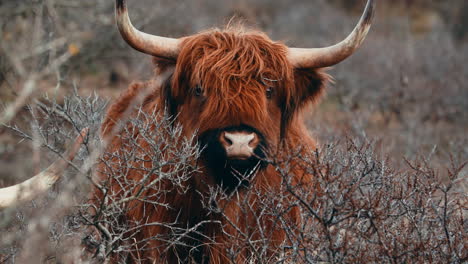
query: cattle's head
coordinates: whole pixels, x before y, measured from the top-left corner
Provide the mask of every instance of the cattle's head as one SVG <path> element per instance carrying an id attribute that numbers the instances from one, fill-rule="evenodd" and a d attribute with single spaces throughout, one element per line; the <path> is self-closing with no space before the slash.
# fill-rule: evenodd
<path id="1" fill-rule="evenodd" d="M 124 0 L 117 0 L 116 10 L 118 26 L 123 37 L 131 46 L 140 51 L 155 56 L 156 60 L 160 60 L 173 65 L 173 73 L 161 92 L 167 110 L 181 122 L 187 135 L 196 132 L 203 147 L 207 164 L 223 181 L 227 181 L 225 170 L 232 170 L 234 174 L 244 175 L 265 165 L 261 162 L 268 154 L 274 151 L 292 130 L 290 125 L 301 108 L 319 97 L 328 78 L 320 69 L 334 65 L 349 57 L 361 44 L 369 29 L 374 6 L 373 0 L 369 0 L 363 15 L 353 32 L 343 41 L 331 47 L 312 49 L 290 48 L 281 43 L 274 42 L 261 32 L 255 31 L 244 31 L 238 27 L 223 30 L 212 30 L 195 35 L 178 39 L 167 38 L 146 34 L 135 29 L 130 22 Z M 233 182 L 225 185 L 237 184 Z"/>

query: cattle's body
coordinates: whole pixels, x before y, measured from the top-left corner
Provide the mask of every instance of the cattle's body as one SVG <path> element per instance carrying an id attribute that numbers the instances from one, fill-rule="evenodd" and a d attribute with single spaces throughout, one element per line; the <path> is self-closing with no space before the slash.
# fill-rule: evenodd
<path id="1" fill-rule="evenodd" d="M 245 32 L 237 28 L 223 31 L 206 32 L 194 37 L 185 57 L 190 60 L 194 50 L 203 49 L 208 37 L 222 47 L 222 40 L 229 40 L 228 44 L 251 41 L 255 46 L 236 46 L 237 50 L 231 53 L 241 53 L 257 52 L 256 47 L 270 45 L 275 48 L 258 57 L 252 64 L 246 63 L 227 51 L 219 54 L 197 54 L 196 57 L 230 55 L 230 61 L 225 58 L 224 65 L 230 67 L 220 74 L 220 69 L 213 69 L 211 65 L 202 65 L 208 70 L 178 69 L 164 69 L 172 72 L 171 79 L 161 85 L 154 82 L 133 84 L 110 108 L 102 127 L 102 138 L 111 138 L 110 148 L 105 152 L 126 151 L 121 141 L 121 129 L 115 129 L 115 121 L 132 118 L 139 107 L 135 107 L 135 103 L 142 102 L 141 111 L 147 113 L 157 113 L 163 116 L 169 108 L 167 100 L 166 89 L 174 89 L 175 85 L 187 90 L 188 84 L 178 81 L 190 78 L 184 73 L 205 72 L 201 80 L 211 79 L 213 83 L 212 90 L 213 96 L 223 92 L 216 105 L 206 113 L 207 117 L 193 112 L 204 108 L 193 101 L 178 108 L 176 120 L 182 127 L 188 137 L 197 130 L 200 135 L 217 128 L 242 126 L 254 127 L 267 140 L 266 144 L 271 152 L 276 152 L 278 148 L 286 155 L 285 148 L 296 150 L 303 146 L 304 150 L 314 150 L 317 144 L 304 126 L 300 110 L 283 122 L 288 122 L 284 138 L 280 138 L 282 108 L 278 106 L 280 102 L 273 102 L 269 110 L 264 92 L 266 88 L 264 83 L 258 79 L 264 74 L 268 80 L 277 80 L 272 85 L 280 93 L 280 88 L 292 85 L 305 84 L 303 88 L 312 90 L 310 100 L 314 100 L 322 91 L 328 76 L 313 69 L 294 70 L 291 66 L 287 68 L 285 54 L 286 46 L 278 43 L 274 43 L 259 32 Z M 236 188 L 223 181 L 228 191 L 237 193 L 228 198 L 217 201 L 217 206 L 223 209 L 221 214 L 214 214 L 202 205 L 209 197 L 209 188 L 221 183 L 217 180 L 221 178 L 233 178 L 229 171 L 220 171 L 216 169 L 217 165 L 224 164 L 212 160 L 209 153 L 205 153 L 199 160 L 200 173 L 193 175 L 187 183 L 189 191 L 182 194 L 174 189 L 170 181 L 166 182 L 167 186 L 162 187 L 168 193 L 160 203 L 169 203 L 172 208 L 156 207 L 152 204 L 138 201 L 131 203 L 126 220 L 130 223 L 144 219 L 151 223 L 171 223 L 178 222 L 177 226 L 190 228 L 202 221 L 214 221 L 196 230 L 205 236 L 188 242 L 199 250 L 180 246 L 168 251 L 166 241 L 174 240 L 168 227 L 156 226 L 142 227 L 137 240 L 144 241 L 159 234 L 168 234 L 166 238 L 156 239 L 141 244 L 154 250 L 140 250 L 137 254 L 140 259 L 161 260 L 173 263 L 188 256 L 201 259 L 209 259 L 209 263 L 227 263 L 230 259 L 227 253 L 232 237 L 236 237 L 237 228 L 241 228 L 241 233 L 256 237 L 255 230 L 247 230 L 256 224 L 255 212 L 245 213 L 239 205 L 239 200 L 250 199 L 254 205 L 259 190 L 267 190 L 271 192 L 282 192 L 282 178 L 272 165 L 265 164 L 248 186 Z M 271 239 L 271 250 L 285 241 L 285 234 L 273 219 L 262 218 L 263 224 L 272 226 L 264 236 Z M 291 208 L 284 217 L 292 223 L 300 222 L 298 208 Z M 301 179 L 293 179 L 304 184 L 311 181 L 312 175 L 296 173 Z M 139 171 L 130 172 L 125 176 L 136 181 L 142 180 Z M 244 263 L 249 256 L 247 252 L 236 256 L 239 263 Z M 115 194 L 120 192 L 121 184 L 113 184 Z M 232 81 L 229 77 L 240 75 L 240 73 L 246 74 Z M 254 113 L 256 109 L 266 110 L 262 113 Z M 106 172 L 106 164 L 98 170 Z M 213 59 L 212 64 L 219 63 L 219 60 Z M 276 63 L 277 69 L 269 65 Z M 179 108 L 187 108 L 186 113 Z M 264 105 L 255 107 L 255 103 Z M 284 146 L 278 144 L 281 139 Z M 101 195 L 98 190 L 98 202 Z M 260 205 L 258 210 L 265 210 Z M 253 93 L 246 96 L 242 93 Z M 272 54 L 278 57 L 272 59 Z M 145 98 L 139 98 L 145 93 Z M 134 167 L 145 166 L 140 164 Z"/>
<path id="2" fill-rule="evenodd" d="M 287 177 L 281 174 L 278 166 L 274 161 L 315 150 L 318 144 L 309 134 L 302 119 L 302 113 L 306 107 L 319 99 L 329 78 L 322 69 L 337 64 L 351 55 L 361 44 L 369 29 L 374 7 L 374 0 L 368 0 L 364 14 L 353 32 L 343 41 L 330 47 L 314 49 L 291 48 L 281 43 L 272 41 L 262 32 L 235 27 L 219 30 L 215 29 L 179 39 L 173 39 L 145 34 L 135 29 L 129 21 L 125 0 L 116 0 L 116 16 L 119 29 L 124 39 L 135 49 L 153 56 L 157 67 L 157 75 L 161 82 L 137 83 L 131 85 L 109 109 L 100 133 L 108 146 L 96 170 L 100 178 L 92 196 L 95 206 L 97 219 L 107 217 L 99 212 L 99 207 L 113 202 L 124 207 L 117 219 L 127 227 L 122 238 L 123 245 L 112 243 L 112 247 L 129 245 L 125 259 L 131 263 L 172 263 L 193 261 L 199 263 L 219 263 L 255 261 L 255 243 L 260 243 L 266 262 L 275 260 L 290 243 L 287 233 L 294 233 L 293 226 L 302 224 L 297 202 L 284 186 L 310 186 L 311 193 L 314 179 L 301 162 L 292 161 L 287 166 Z M 147 124 L 146 128 L 157 129 L 158 118 L 169 116 L 175 124 L 182 127 L 182 136 L 195 138 L 200 147 L 201 156 L 192 162 L 199 168 L 178 184 L 165 178 L 158 182 L 157 188 L 136 188 L 132 185 L 155 181 L 166 172 L 174 172 L 172 165 L 163 166 L 158 173 L 154 173 L 149 157 L 152 148 L 151 139 L 141 135 L 140 130 L 124 120 L 142 118 L 141 113 L 154 114 L 156 118 Z M 17 194 L 0 190 L 0 206 L 11 204 Z M 180 146 L 181 141 L 159 144 L 158 151 L 177 159 L 164 145 Z M 232 246 L 236 243 L 241 244 L 234 255 Z M 212 189 L 217 189 L 223 195 L 213 195 Z M 265 213 L 265 208 L 274 209 L 276 213 Z M 123 261 L 116 253 L 114 261 Z M 127 153 L 137 153 L 130 160 Z M 170 177 L 180 177 L 178 171 Z M 180 230 L 188 233 L 180 237 Z"/>

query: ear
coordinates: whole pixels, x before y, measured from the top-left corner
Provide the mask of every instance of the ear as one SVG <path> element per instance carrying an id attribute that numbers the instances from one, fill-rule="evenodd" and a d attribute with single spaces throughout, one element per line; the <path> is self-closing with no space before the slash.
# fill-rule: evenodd
<path id="1" fill-rule="evenodd" d="M 296 111 L 302 108 L 310 103 L 318 103 L 321 98 L 325 92 L 325 88 L 328 82 L 331 81 L 331 76 L 325 73 L 324 69 L 294 69 L 294 82 L 295 86 L 292 92 L 291 97 Z"/>
<path id="2" fill-rule="evenodd" d="M 282 106 L 281 138 L 285 137 L 286 130 L 289 124 L 292 120 L 295 114 L 305 106 L 311 103 L 317 103 L 325 92 L 325 88 L 328 82 L 332 80 L 331 76 L 324 72 L 324 69 L 318 69 L 296 68 L 294 71 L 294 86 L 286 89 L 289 89 L 289 96 Z"/>
<path id="3" fill-rule="evenodd" d="M 161 100 L 163 103 L 163 105 L 167 112 L 170 118 L 175 118 L 177 114 L 178 103 L 176 99 L 174 98 L 172 88 L 171 82 L 172 78 L 172 73 L 162 84 L 162 86 L 160 90 L 160 94 Z"/>
<path id="4" fill-rule="evenodd" d="M 157 57 L 153 57 L 153 63 L 155 66 L 155 75 L 163 80 L 161 84 L 160 93 L 161 102 L 163 103 L 163 107 L 166 109 L 167 113 L 171 118 L 176 116 L 177 114 L 178 103 L 177 102 L 173 95 L 172 83 L 175 61 Z"/>

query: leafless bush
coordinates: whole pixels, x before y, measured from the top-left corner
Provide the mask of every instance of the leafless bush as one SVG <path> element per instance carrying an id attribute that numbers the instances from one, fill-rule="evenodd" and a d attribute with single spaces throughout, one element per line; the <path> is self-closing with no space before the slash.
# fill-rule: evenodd
<path id="1" fill-rule="evenodd" d="M 314 157 L 304 157 L 309 172 L 316 176 L 315 191 L 310 191 L 310 186 L 305 187 L 286 186 L 292 195 L 298 199 L 303 212 L 304 224 L 298 228 L 298 235 L 292 235 L 295 239 L 293 244 L 297 250 L 296 256 L 304 262 L 357 263 L 422 263 L 426 262 L 447 263 L 461 263 L 468 257 L 464 251 L 467 225 L 465 218 L 466 212 L 466 196 L 462 193 L 452 192 L 453 187 L 461 181 L 459 173 L 465 164 L 451 164 L 447 171 L 450 181 L 442 184 L 440 175 L 425 160 L 408 162 L 408 169 L 390 167 L 386 158 L 375 156 L 371 142 L 358 143 L 354 140 L 347 140 L 342 147 L 329 145 Z"/>
<path id="2" fill-rule="evenodd" d="M 80 238 L 76 236 L 79 224 L 76 216 L 74 207 L 84 201 L 89 194 L 89 169 L 91 165 L 89 158 L 92 149 L 99 149 L 99 142 L 96 138 L 96 132 L 101 122 L 102 115 L 106 106 L 104 101 L 95 96 L 84 98 L 75 95 L 65 99 L 62 104 L 58 104 L 55 99 L 44 99 L 35 105 L 28 108 L 30 112 L 28 119 L 27 126 L 11 125 L 4 124 L 3 127 L 18 134 L 24 140 L 31 141 L 33 145 L 33 161 L 37 169 L 49 165 L 54 160 L 63 158 L 62 154 L 68 142 L 74 138 L 85 127 L 90 127 L 92 132 L 87 138 L 81 150 L 76 157 L 70 170 L 64 173 L 61 184 L 49 193 L 46 198 L 18 208 L 8 208 L 0 212 L 2 220 L 0 226 L 4 235 L 1 240 L 2 248 L 0 255 L 1 263 L 15 263 L 20 262 L 31 263 L 40 259 L 46 261 L 47 257 L 65 253 L 58 245 L 79 245 Z M 73 256 L 73 247 L 69 246 L 66 251 L 70 250 L 70 257 L 76 256 L 81 251 L 76 248 L 78 253 Z M 19 251 L 23 247 L 37 249 Z"/>
<path id="3" fill-rule="evenodd" d="M 374 153 L 373 144 L 364 139 L 360 141 L 348 139 L 328 145 L 314 153 L 292 155 L 267 161 L 283 175 L 282 191 L 267 192 L 253 188 L 244 189 L 229 195 L 214 186 L 211 191 L 201 196 L 207 215 L 191 226 L 182 226 L 178 223 L 130 221 L 125 217 L 135 201 L 147 203 L 149 208 L 168 192 L 193 192 L 190 180 L 198 170 L 196 163 L 201 150 L 193 140 L 181 137 L 181 128 L 168 119 L 151 113 L 139 112 L 137 117 L 123 122 L 124 131 L 119 134 L 126 143 L 123 151 L 104 153 L 101 160 L 109 170 L 94 171 L 93 177 L 81 163 L 90 156 L 93 149 L 99 149 L 99 141 L 95 138 L 105 104 L 96 97 L 83 98 L 72 96 L 62 106 L 50 101 L 39 105 L 32 111 L 35 118 L 32 135 L 15 126 L 9 126 L 27 140 L 38 140 L 49 152 L 61 154 L 64 143 L 84 127 L 95 128 L 76 162 L 76 168 L 69 171 L 59 189 L 51 193 L 47 199 L 18 208 L 2 211 L 2 237 L 2 261 L 6 263 L 33 262 L 40 256 L 44 261 L 51 259 L 68 262 L 72 259 L 87 258 L 102 261 L 109 259 L 122 261 L 130 255 L 137 256 L 138 252 L 150 250 L 167 250 L 172 247 L 192 247 L 211 246 L 209 240 L 201 232 L 203 226 L 226 223 L 222 230 L 229 236 L 231 246 L 226 254 L 233 261 L 245 261 L 269 263 L 395 263 L 408 262 L 461 263 L 467 260 L 466 248 L 466 194 L 454 188 L 462 183 L 461 172 L 466 163 L 452 162 L 442 176 L 425 158 L 407 162 L 406 168 L 393 168 L 387 157 Z M 166 248 L 148 248 L 148 241 L 136 239 L 143 229 L 155 225 L 164 225 L 170 232 L 153 236 L 151 240 L 163 240 Z M 301 164 L 308 174 L 315 175 L 313 185 L 298 185 L 292 182 L 291 164 Z M 234 200 L 239 209 L 239 219 L 227 219 L 222 204 Z M 276 228 L 287 230 L 288 238 L 279 245 L 271 241 L 272 231 Z M 286 214 L 293 208 L 300 208 L 302 223 L 293 222 Z M 137 180 L 126 178 L 129 170 L 141 170 L 141 178 Z M 98 192 L 99 202 L 90 203 L 91 188 Z M 169 190 L 162 188 L 162 180 L 170 180 L 174 189 Z M 237 225 L 243 221 L 249 221 L 250 227 L 246 230 Z M 144 141 L 132 137 L 137 129 Z M 119 184 L 123 189 L 113 189 L 113 184 Z M 88 253 L 83 255 L 82 248 L 87 248 Z"/>
<path id="4" fill-rule="evenodd" d="M 96 256 L 103 260 L 113 255 L 118 259 L 124 259 L 129 254 L 135 256 L 140 251 L 159 250 L 155 248 L 148 247 L 149 240 L 162 240 L 172 244 L 183 243 L 184 237 L 190 232 L 176 222 L 170 223 L 151 221 L 150 217 L 141 217 L 141 219 L 125 219 L 135 207 L 134 202 L 143 202 L 147 204 L 149 210 L 161 207 L 170 208 L 172 203 L 163 198 L 171 193 L 187 193 L 191 187 L 187 184 L 191 176 L 198 170 L 196 160 L 200 157 L 199 149 L 194 143 L 193 138 L 183 138 L 181 127 L 174 123 L 166 117 L 158 116 L 158 113 L 147 113 L 140 111 L 136 117 L 123 124 L 124 129 L 119 136 L 119 140 L 125 142 L 121 150 L 104 154 L 96 173 L 100 175 L 94 182 L 96 195 L 93 202 L 87 205 L 85 210 L 81 212 L 85 225 L 93 226 L 99 234 L 95 236 L 89 235 L 86 243 L 92 247 L 96 247 Z M 138 236 L 143 229 L 153 226 L 164 226 L 175 234 L 171 239 L 168 234 L 157 234 L 149 239 L 140 240 Z M 130 171 L 139 171 L 139 179 L 128 177 Z M 172 189 L 166 189 L 164 181 L 169 181 Z M 122 255 L 118 258 L 114 255 Z"/>

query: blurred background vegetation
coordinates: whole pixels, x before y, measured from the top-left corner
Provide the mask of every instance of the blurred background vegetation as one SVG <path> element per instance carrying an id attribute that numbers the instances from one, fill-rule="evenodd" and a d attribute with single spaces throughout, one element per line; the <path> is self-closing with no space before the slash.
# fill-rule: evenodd
<path id="1" fill-rule="evenodd" d="M 328 94 L 321 104 L 310 110 L 307 120 L 310 129 L 323 144 L 346 136 L 361 137 L 375 142 L 384 155 L 388 155 L 395 164 L 400 164 L 404 157 L 414 158 L 420 155 L 430 157 L 434 164 L 442 164 L 452 157 L 460 162 L 468 159 L 468 68 L 465 64 L 468 60 L 468 2 L 464 0 L 379 0 L 373 27 L 362 48 L 347 61 L 329 70 L 336 80 L 328 89 Z M 128 47 L 120 37 L 114 23 L 114 2 L 110 0 L 78 1 L 63 0 L 0 0 L 0 112 L 17 103 L 17 113 L 12 121 L 27 125 L 30 117 L 26 110 L 28 104 L 37 104 L 45 94 L 60 102 L 62 97 L 76 89 L 80 95 L 88 95 L 94 91 L 106 99 L 115 98 L 131 81 L 149 79 L 153 75 L 150 57 L 139 53 Z M 173 37 L 189 35 L 211 27 L 221 27 L 234 18 L 265 32 L 273 39 L 298 47 L 318 47 L 332 44 L 343 39 L 352 29 L 360 16 L 365 0 L 247 0 L 235 1 L 200 0 L 182 1 L 157 0 L 129 1 L 130 15 L 137 28 L 150 33 Z M 29 177 L 35 166 L 30 150 L 32 143 L 21 141 L 4 128 L 0 128 L 0 187 Z M 33 89 L 27 90 L 32 80 L 34 84 Z"/>

